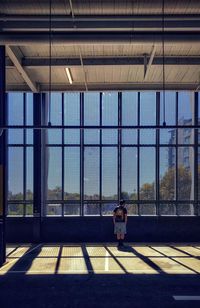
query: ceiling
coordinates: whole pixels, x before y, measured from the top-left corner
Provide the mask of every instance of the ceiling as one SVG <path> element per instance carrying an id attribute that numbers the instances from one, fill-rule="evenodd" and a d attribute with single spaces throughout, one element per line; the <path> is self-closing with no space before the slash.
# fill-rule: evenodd
<path id="1" fill-rule="evenodd" d="M 163 89 L 163 81 L 166 89 L 181 90 L 198 90 L 200 83 L 200 6 L 199 1 L 174 0 L 164 1 L 164 19 L 163 15 L 163 2 L 159 0 L 128 0 L 51 0 L 47 1 L 33 0 L 20 1 L 12 0 L 5 1 L 1 0 L 0 5 L 0 26 L 1 30 L 0 45 L 6 45 L 6 86 L 8 91 L 48 91 L 51 83 L 51 89 L 57 91 L 121 90 L 158 90 Z M 65 71 L 67 66 L 70 70 L 73 81 L 71 85 Z"/>

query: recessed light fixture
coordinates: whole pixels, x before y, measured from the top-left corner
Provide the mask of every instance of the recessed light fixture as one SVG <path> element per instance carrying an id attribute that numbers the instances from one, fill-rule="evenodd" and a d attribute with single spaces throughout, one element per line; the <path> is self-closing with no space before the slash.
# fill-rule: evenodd
<path id="1" fill-rule="evenodd" d="M 73 80 L 72 81 L 72 76 L 69 68 L 67 67 L 66 66 L 65 70 L 70 84 L 72 84 Z"/>

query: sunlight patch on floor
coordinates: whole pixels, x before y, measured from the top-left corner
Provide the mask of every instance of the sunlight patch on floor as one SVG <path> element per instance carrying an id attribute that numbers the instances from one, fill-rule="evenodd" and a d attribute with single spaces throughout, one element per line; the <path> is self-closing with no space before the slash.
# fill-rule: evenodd
<path id="1" fill-rule="evenodd" d="M 7 262 L 0 270 L 0 275 L 11 273 L 23 273 L 27 275 L 50 274 L 87 274 L 91 273 L 96 274 L 196 274 L 200 273 L 200 261 L 198 258 L 200 255 L 200 250 L 198 245 L 194 246 L 188 245 L 143 245 L 134 245 L 129 243 L 126 247 L 119 250 L 114 244 L 54 244 L 50 245 L 46 244 L 30 245 L 11 245 L 7 247 Z"/>

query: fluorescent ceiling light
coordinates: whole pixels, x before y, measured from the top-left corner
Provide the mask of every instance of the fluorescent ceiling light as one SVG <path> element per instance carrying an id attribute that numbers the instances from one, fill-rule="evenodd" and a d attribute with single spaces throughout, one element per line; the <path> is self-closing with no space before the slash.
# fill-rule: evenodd
<path id="1" fill-rule="evenodd" d="M 69 68 L 67 67 L 65 68 L 68 79 L 70 84 L 72 84 L 73 80 L 72 81 L 72 76 Z"/>

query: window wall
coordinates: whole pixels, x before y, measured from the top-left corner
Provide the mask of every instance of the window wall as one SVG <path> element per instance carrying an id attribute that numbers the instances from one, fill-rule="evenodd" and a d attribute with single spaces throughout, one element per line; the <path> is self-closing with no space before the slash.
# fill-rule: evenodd
<path id="1" fill-rule="evenodd" d="M 51 127 L 40 132 L 44 134 L 43 143 L 43 164 L 46 188 L 43 192 L 44 208 L 44 216 L 70 216 L 111 215 L 115 206 L 122 197 L 126 200 L 129 215 L 198 215 L 199 193 L 198 187 L 200 182 L 199 169 L 199 131 L 196 127 L 200 120 L 198 101 L 193 92 L 166 92 L 165 121 L 167 126 L 163 126 L 164 116 L 164 110 L 162 92 L 119 92 L 52 93 L 50 107 L 47 100 L 45 106 L 46 114 L 51 108 Z M 33 187 L 33 133 L 31 129 L 10 129 L 8 140 L 9 180 L 8 215 L 22 215 L 26 216 L 32 214 Z M 33 125 L 33 94 L 9 93 L 8 98 L 8 125 Z M 47 117 L 42 125 L 48 125 Z"/>
<path id="2" fill-rule="evenodd" d="M 33 216 L 33 143 L 33 129 L 9 129 L 8 134 L 8 203 L 7 212 L 8 216 Z M 21 93 L 9 93 L 7 102 L 8 104 L 8 125 L 16 126 L 33 125 L 33 95 L 30 93 L 25 94 Z"/>

